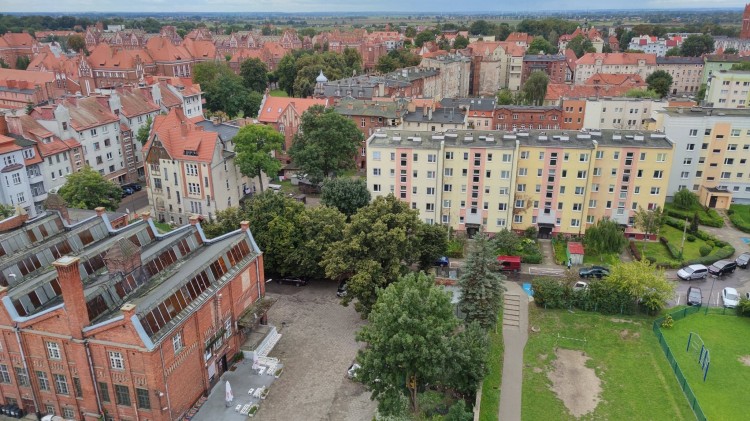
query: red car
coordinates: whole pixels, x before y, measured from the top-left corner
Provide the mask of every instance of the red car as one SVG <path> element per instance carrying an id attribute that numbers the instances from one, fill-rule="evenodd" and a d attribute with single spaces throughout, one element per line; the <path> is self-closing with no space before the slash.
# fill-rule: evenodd
<path id="1" fill-rule="evenodd" d="M 521 256 L 498 256 L 497 259 L 501 271 L 508 271 L 519 272 L 521 269 Z"/>

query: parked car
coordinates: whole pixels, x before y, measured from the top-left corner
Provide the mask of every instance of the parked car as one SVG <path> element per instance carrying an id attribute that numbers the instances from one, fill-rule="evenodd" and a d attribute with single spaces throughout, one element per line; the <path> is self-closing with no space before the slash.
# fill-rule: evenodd
<path id="1" fill-rule="evenodd" d="M 738 265 L 734 261 L 728 260 L 720 260 L 708 267 L 708 272 L 713 275 L 717 276 L 721 276 L 729 273 L 733 273 Z"/>
<path id="2" fill-rule="evenodd" d="M 746 252 L 741 254 L 735 259 L 735 261 L 736 265 L 741 268 L 745 269 L 747 268 L 749 263 L 750 263 L 750 253 Z"/>
<path id="3" fill-rule="evenodd" d="M 574 285 L 572 289 L 574 290 L 572 291 L 578 291 L 587 290 L 588 288 L 588 283 L 583 281 L 577 281 Z"/>
<path id="4" fill-rule="evenodd" d="M 142 190 L 142 186 L 140 184 L 136 183 L 130 183 L 128 184 L 122 185 L 122 188 L 129 188 L 135 192 L 137 191 L 141 191 Z"/>
<path id="5" fill-rule="evenodd" d="M 690 286 L 688 290 L 687 297 L 687 305 L 693 305 L 702 306 L 702 293 L 699 287 Z"/>
<path id="6" fill-rule="evenodd" d="M 450 261 L 448 257 L 446 256 L 442 256 L 436 260 L 434 264 L 436 265 L 434 266 L 444 267 L 448 267 L 450 263 Z"/>
<path id="7" fill-rule="evenodd" d="M 287 284 L 294 285 L 298 287 L 307 285 L 307 281 L 303 279 L 299 278 L 280 278 L 275 281 L 279 284 Z"/>
<path id="8" fill-rule="evenodd" d="M 356 378 L 357 370 L 361 368 L 360 364 L 354 363 L 349 366 L 349 367 L 347 371 L 347 378 L 352 379 Z"/>
<path id="9" fill-rule="evenodd" d="M 347 294 L 347 282 L 346 280 L 342 280 L 339 284 L 337 289 L 336 296 L 342 298 L 340 297 L 345 297 Z"/>
<path id="10" fill-rule="evenodd" d="M 722 291 L 722 298 L 723 306 L 727 308 L 734 308 L 738 305 L 740 298 L 736 288 L 726 287 Z"/>
<path id="11" fill-rule="evenodd" d="M 500 271 L 506 271 L 519 272 L 521 268 L 521 256 L 498 256 L 497 259 L 499 266 Z"/>
<path id="12" fill-rule="evenodd" d="M 688 281 L 698 279 L 705 279 L 708 275 L 708 269 L 705 265 L 699 264 L 695 264 L 683 268 L 678 270 L 677 274 L 678 278 Z"/>
<path id="13" fill-rule="evenodd" d="M 609 275 L 609 271 L 608 268 L 601 266 L 592 266 L 590 267 L 586 267 L 579 269 L 579 276 L 583 278 L 588 278 L 595 277 L 600 279 Z"/>
<path id="14" fill-rule="evenodd" d="M 134 193 L 133 189 L 132 189 L 128 187 L 122 187 L 122 196 L 123 198 L 131 195 Z"/>

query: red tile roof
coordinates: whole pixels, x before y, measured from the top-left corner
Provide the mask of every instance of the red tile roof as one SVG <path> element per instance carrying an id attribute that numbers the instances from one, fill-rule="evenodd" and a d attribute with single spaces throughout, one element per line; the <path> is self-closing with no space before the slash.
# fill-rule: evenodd
<path id="1" fill-rule="evenodd" d="M 106 97 L 88 97 L 76 99 L 70 98 L 64 101 L 62 105 L 68 108 L 71 120 L 71 125 L 75 130 L 79 131 L 111 123 L 118 122 L 119 118 L 115 116 L 105 104 L 107 99 Z"/>
<path id="2" fill-rule="evenodd" d="M 568 250 L 570 254 L 578 254 L 583 255 L 584 253 L 584 248 L 581 242 L 568 242 Z"/>
<path id="3" fill-rule="evenodd" d="M 581 98 L 611 96 L 622 96 L 628 91 L 632 89 L 643 89 L 643 87 L 637 86 L 629 86 L 625 85 L 621 86 L 603 85 L 580 85 L 558 84 L 548 84 L 545 101 L 557 101 L 563 98 Z"/>
<path id="4" fill-rule="evenodd" d="M 158 138 L 166 151 L 173 159 L 207 162 L 211 162 L 218 138 L 218 133 L 203 131 L 202 127 L 198 126 L 187 119 L 181 108 L 174 108 L 166 115 L 159 115 L 155 117 L 152 133 L 144 148 L 144 156 L 147 156 L 153 142 L 154 138 Z M 185 155 L 185 151 L 194 151 L 196 155 Z"/>
<path id="5" fill-rule="evenodd" d="M 122 107 L 122 113 L 127 117 L 133 117 L 149 113 L 159 111 L 160 107 L 153 102 L 151 100 L 141 88 L 128 87 L 130 88 L 120 88 L 116 90 L 120 98 L 120 102 Z"/>
<path id="6" fill-rule="evenodd" d="M 17 151 L 21 151 L 23 148 L 15 143 L 14 139 L 8 136 L 0 135 L 0 154 L 4 154 Z"/>
<path id="7" fill-rule="evenodd" d="M 622 86 L 627 85 L 631 87 L 638 87 L 647 85 L 641 77 L 640 75 L 634 74 L 618 74 L 596 73 L 586 80 L 584 84 L 587 85 L 603 85 Z"/>
<path id="8" fill-rule="evenodd" d="M 325 107 L 328 103 L 327 99 L 305 98 L 288 98 L 267 96 L 259 113 L 258 117 L 258 121 L 266 123 L 277 123 L 280 117 L 288 106 L 292 106 L 300 116 L 309 108 L 314 105 L 321 105 Z"/>
<path id="9" fill-rule="evenodd" d="M 54 82 L 54 74 L 45 72 L 38 72 L 26 70 L 6 69 L 0 67 L 0 84 L 7 86 L 7 81 L 26 82 L 25 87 L 17 84 L 17 87 L 24 89 L 33 89 L 34 85 L 38 84 L 42 85 Z"/>
<path id="10" fill-rule="evenodd" d="M 80 143 L 74 139 L 69 139 L 63 140 L 42 126 L 36 119 L 29 115 L 16 116 L 9 117 L 9 127 L 13 133 L 24 137 L 35 142 L 42 158 L 57 154 L 80 146 Z M 18 125 L 14 125 L 10 120 L 17 119 Z M 13 129 L 17 127 L 17 131 Z"/>
<path id="11" fill-rule="evenodd" d="M 38 42 L 28 33 L 14 33 L 8 32 L 1 37 L 9 47 L 30 47 Z"/>

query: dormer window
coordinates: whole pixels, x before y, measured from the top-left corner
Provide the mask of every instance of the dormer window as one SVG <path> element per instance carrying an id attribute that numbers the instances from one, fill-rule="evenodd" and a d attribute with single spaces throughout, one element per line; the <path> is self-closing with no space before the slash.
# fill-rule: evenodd
<path id="1" fill-rule="evenodd" d="M 184 155 L 187 156 L 198 156 L 198 155 L 197 151 L 191 150 L 184 150 Z"/>
<path id="2" fill-rule="evenodd" d="M 63 130 L 67 130 L 68 126 L 67 122 L 62 122 L 62 126 Z"/>

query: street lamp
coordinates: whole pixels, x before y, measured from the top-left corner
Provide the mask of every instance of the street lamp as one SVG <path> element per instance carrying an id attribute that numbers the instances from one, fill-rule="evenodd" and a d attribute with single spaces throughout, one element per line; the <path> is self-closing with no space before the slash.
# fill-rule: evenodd
<path id="1" fill-rule="evenodd" d="M 714 285 L 716 281 L 717 277 L 716 275 L 711 275 L 713 279 L 712 285 L 710 291 L 709 296 L 704 314 L 705 316 L 706 314 L 707 316 L 708 308 L 710 305 L 710 301 Z"/>

